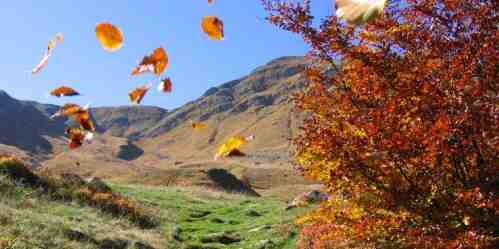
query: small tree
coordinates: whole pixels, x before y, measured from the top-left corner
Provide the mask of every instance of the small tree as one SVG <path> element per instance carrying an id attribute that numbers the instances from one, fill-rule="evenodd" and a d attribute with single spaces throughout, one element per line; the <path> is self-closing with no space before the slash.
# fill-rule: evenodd
<path id="1" fill-rule="evenodd" d="M 319 210 L 299 220 L 304 224 L 302 248 L 328 248 L 342 244 L 334 242 L 346 237 L 351 244 L 360 241 L 387 248 L 499 248 L 499 105 L 498 86 L 499 2 L 495 0 L 420 0 L 390 1 L 383 16 L 361 27 L 352 27 L 332 16 L 324 18 L 318 27 L 314 25 L 309 0 L 299 3 L 262 0 L 269 14 L 268 20 L 281 28 L 299 34 L 311 47 L 310 56 L 316 60 L 307 72 L 309 87 L 295 98 L 298 109 L 310 114 L 304 123 L 302 135 L 297 139 L 297 160 L 305 176 L 321 181 L 334 197 L 323 204 Z"/>

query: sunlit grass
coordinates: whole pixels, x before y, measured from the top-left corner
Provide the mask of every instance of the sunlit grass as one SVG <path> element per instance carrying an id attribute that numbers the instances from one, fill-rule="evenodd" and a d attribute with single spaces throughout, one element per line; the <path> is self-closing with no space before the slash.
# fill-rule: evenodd
<path id="1" fill-rule="evenodd" d="M 172 187 L 149 187 L 138 185 L 121 185 L 111 184 L 113 192 L 122 194 L 126 199 L 137 203 L 152 211 L 159 220 L 159 226 L 148 229 L 142 228 L 125 217 L 116 216 L 77 201 L 55 201 L 45 196 L 37 194 L 32 188 L 18 184 L 3 176 L 0 180 L 0 246 L 3 243 L 13 249 L 28 248 L 100 248 L 105 239 L 115 241 L 122 240 L 129 244 L 127 248 L 134 248 L 136 242 L 142 241 L 156 248 L 258 248 L 265 242 L 273 248 L 294 248 L 298 229 L 294 224 L 295 218 L 306 210 L 300 209 L 285 211 L 286 203 L 275 198 L 262 197 L 258 198 L 226 193 L 197 187 L 186 188 Z M 226 245 L 219 243 L 203 243 L 207 236 L 219 233 L 238 234 L 242 241 Z M 81 232 L 85 237 L 79 241 L 67 234 L 72 231 Z M 177 237 L 180 241 L 173 238 L 174 231 L 180 231 Z"/>

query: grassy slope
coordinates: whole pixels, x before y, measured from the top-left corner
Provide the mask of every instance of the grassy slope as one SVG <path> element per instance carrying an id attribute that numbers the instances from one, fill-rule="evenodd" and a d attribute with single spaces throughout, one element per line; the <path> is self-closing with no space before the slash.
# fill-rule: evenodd
<path id="1" fill-rule="evenodd" d="M 159 227 L 147 230 L 141 229 L 127 220 L 113 217 L 94 208 L 71 202 L 50 201 L 42 197 L 34 196 L 33 190 L 17 185 L 12 189 L 12 183 L 0 176 L 0 248 L 98 248 L 105 239 L 116 240 L 121 239 L 129 243 L 128 248 L 134 248 L 134 242 L 143 241 L 155 248 L 259 248 L 260 241 L 270 239 L 277 245 L 269 248 L 294 248 L 296 228 L 293 224 L 295 217 L 305 210 L 284 211 L 285 203 L 274 198 L 265 197 L 259 198 L 251 198 L 196 188 L 164 188 L 126 185 L 112 185 L 113 189 L 132 199 L 137 200 L 155 211 L 161 220 Z M 229 232 L 231 231 L 239 232 L 243 241 L 229 245 L 216 244 L 201 244 L 200 239 L 204 236 L 218 232 Z M 86 241 L 80 242 L 70 240 L 67 233 L 68 229 L 80 231 L 88 237 Z M 185 241 L 181 243 L 172 239 L 172 233 L 177 226 L 181 229 L 180 237 Z M 248 210 L 255 210 L 263 216 L 257 217 L 247 216 Z M 191 218 L 204 211 L 209 211 L 209 214 L 201 218 Z M 270 225 L 270 228 L 250 231 L 255 228 L 261 228 L 265 225 Z"/>

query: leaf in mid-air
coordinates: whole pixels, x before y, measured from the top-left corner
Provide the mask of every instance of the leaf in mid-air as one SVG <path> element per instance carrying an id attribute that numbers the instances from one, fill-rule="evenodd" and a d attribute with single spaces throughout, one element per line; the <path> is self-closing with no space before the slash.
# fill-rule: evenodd
<path id="1" fill-rule="evenodd" d="M 54 50 L 57 45 L 58 44 L 63 42 L 64 41 L 64 37 L 62 33 L 58 33 L 48 42 L 48 46 L 47 51 L 50 52 Z"/>
<path id="2" fill-rule="evenodd" d="M 78 128 L 75 128 L 70 127 L 66 128 L 66 134 L 69 136 L 70 140 L 69 147 L 70 149 L 74 149 L 78 148 L 83 145 L 84 140 L 85 141 L 91 141 L 93 138 L 93 134 L 92 132 L 88 132 L 82 129 Z"/>
<path id="3" fill-rule="evenodd" d="M 64 86 L 62 86 L 55 89 L 50 92 L 51 95 L 57 97 L 72 96 L 76 96 L 80 95 L 77 91 L 70 87 Z"/>
<path id="4" fill-rule="evenodd" d="M 223 21 L 218 18 L 219 17 L 213 16 L 207 16 L 202 19 L 202 30 L 211 38 L 215 40 L 223 40 L 224 38 L 224 32 Z"/>
<path id="5" fill-rule="evenodd" d="M 79 111 L 83 109 L 82 107 L 76 104 L 72 103 L 68 103 L 63 106 L 54 114 L 50 117 L 52 119 L 59 116 L 68 117 L 75 114 Z"/>
<path id="6" fill-rule="evenodd" d="M 169 64 L 169 59 L 167 54 L 164 48 L 160 47 L 155 49 L 151 55 L 144 56 L 142 60 L 137 67 L 132 70 L 132 77 L 146 72 L 153 73 L 159 76 L 165 71 Z"/>
<path id="7" fill-rule="evenodd" d="M 172 92 L 172 82 L 170 78 L 168 77 L 161 80 L 158 86 L 158 91 L 163 92 Z"/>
<path id="8" fill-rule="evenodd" d="M 151 86 L 148 84 L 135 88 L 133 91 L 132 90 L 129 94 L 130 101 L 134 104 L 138 105 L 141 102 L 145 95 L 147 93 Z"/>
<path id="9" fill-rule="evenodd" d="M 124 39 L 124 35 L 122 31 L 117 27 L 112 24 L 108 23 L 100 23 L 98 24 L 97 24 L 95 29 L 96 35 L 103 48 L 107 51 L 112 52 L 118 51 L 123 45 Z"/>
<path id="10" fill-rule="evenodd" d="M 32 75 L 39 73 L 39 72 L 47 66 L 49 59 L 51 56 L 53 51 L 57 45 L 58 43 L 62 43 L 64 41 L 64 37 L 62 33 L 57 33 L 54 38 L 51 39 L 48 43 L 47 49 L 39 63 L 31 70 L 30 70 Z"/>
<path id="11" fill-rule="evenodd" d="M 215 160 L 221 157 L 226 157 L 230 155 L 235 151 L 239 151 L 239 149 L 241 146 L 254 139 L 254 136 L 243 137 L 241 136 L 232 136 L 219 148 L 215 156 Z"/>
<path id="12" fill-rule="evenodd" d="M 52 119 L 59 116 L 68 117 L 72 119 L 77 123 L 79 124 L 81 129 L 88 131 L 92 131 L 92 132 L 96 130 L 93 122 L 90 117 L 90 114 L 88 110 L 88 106 L 82 107 L 76 104 L 71 103 L 67 103 L 62 107 L 54 114 L 50 117 Z"/>

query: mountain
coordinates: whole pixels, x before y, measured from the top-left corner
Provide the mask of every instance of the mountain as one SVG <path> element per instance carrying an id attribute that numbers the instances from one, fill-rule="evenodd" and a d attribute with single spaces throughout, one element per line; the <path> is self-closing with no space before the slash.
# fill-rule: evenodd
<path id="1" fill-rule="evenodd" d="M 284 57 L 271 61 L 266 65 L 258 68 L 245 77 L 225 83 L 218 87 L 214 87 L 207 90 L 200 98 L 172 111 L 169 115 L 155 125 L 146 136 L 157 136 L 171 130 L 186 121 L 190 120 L 205 121 L 217 116 L 222 120 L 229 116 L 238 114 L 249 111 L 258 111 L 266 107 L 274 105 L 278 105 L 289 100 L 290 93 L 302 87 L 303 85 L 299 78 L 305 66 L 305 60 L 301 57 Z"/>
<path id="2" fill-rule="evenodd" d="M 0 133 L 2 134 L 0 137 L 0 143 L 2 144 L 14 146 L 31 153 L 45 153 L 51 151 L 52 146 L 45 136 L 57 136 L 56 128 L 57 124 L 49 121 L 47 116 L 33 105 L 27 102 L 20 101 L 13 98 L 3 91 L 0 91 Z"/>
<path id="3" fill-rule="evenodd" d="M 292 139 L 299 133 L 300 118 L 293 109 L 292 94 L 304 88 L 304 78 L 302 73 L 309 62 L 304 57 L 281 57 L 257 68 L 245 76 L 209 89 L 199 98 L 173 110 L 166 110 L 158 107 L 142 106 L 100 107 L 89 109 L 96 124 L 98 134 L 92 143 L 75 150 L 69 150 L 63 132 L 64 119 L 49 120 L 48 117 L 58 110 L 58 106 L 41 104 L 36 102 L 15 100 L 3 92 L 0 98 L 0 118 L 10 121 L 0 123 L 0 139 L 0 153 L 15 151 L 22 156 L 41 163 L 44 170 L 60 173 L 71 172 L 87 176 L 121 179 L 143 179 L 160 184 L 166 178 L 180 174 L 188 179 L 198 175 L 201 183 L 205 177 L 199 175 L 208 167 L 218 167 L 232 170 L 239 174 L 251 175 L 257 182 L 266 183 L 261 179 L 273 177 L 276 182 L 292 182 L 297 179 L 287 177 L 291 172 L 289 153 Z M 213 156 L 220 145 L 233 135 L 255 135 L 255 139 L 243 147 L 246 157 L 213 161 Z M 201 132 L 195 132 L 191 126 L 191 122 L 202 122 L 207 124 L 208 128 Z M 260 168 L 257 172 L 250 171 L 251 167 Z"/>
<path id="4" fill-rule="evenodd" d="M 286 160 L 290 139 L 296 135 L 299 126 L 297 117 L 292 110 L 291 95 L 298 90 L 303 89 L 304 83 L 302 72 L 308 62 L 302 57 L 282 57 L 256 69 L 246 76 L 207 90 L 200 98 L 172 111 L 155 125 L 149 129 L 138 143 L 145 151 L 145 155 L 142 159 L 151 159 L 154 163 L 165 157 L 170 157 L 179 160 L 186 160 L 194 158 L 212 158 L 217 148 L 231 135 L 255 135 L 256 139 L 245 148 L 253 155 L 267 159 Z M 199 121 L 207 123 L 209 128 L 201 133 L 194 132 L 190 126 L 191 121 Z"/>
<path id="5" fill-rule="evenodd" d="M 62 138 L 63 131 L 62 126 L 62 122 L 51 121 L 44 111 L 52 108 L 48 105 L 42 105 L 32 102 L 20 101 L 13 98 L 4 91 L 0 91 L 0 152 L 14 154 L 33 163 L 36 166 L 41 165 L 37 162 L 48 159 L 53 151 L 55 146 Z"/>
<path id="6" fill-rule="evenodd" d="M 123 106 L 119 107 L 111 107 L 91 108 L 90 111 L 97 124 L 97 130 L 99 133 L 108 134 L 119 137 L 125 137 L 134 140 L 146 136 L 147 131 L 165 117 L 167 116 L 168 111 L 159 107 L 145 106 Z"/>
<path id="7" fill-rule="evenodd" d="M 41 166 L 41 162 L 49 159 L 67 150 L 67 140 L 64 135 L 64 118 L 59 118 L 52 120 L 49 117 L 59 109 L 59 106 L 47 104 L 43 104 L 32 101 L 22 101 L 13 98 L 4 91 L 0 90 L 0 153 L 14 154 L 23 159 L 30 162 L 33 166 Z M 135 136 L 145 129 L 161 119 L 167 111 L 158 107 L 136 106 L 126 107 L 92 108 L 91 113 L 96 123 L 98 132 L 104 134 L 108 134 L 119 137 L 131 137 Z"/>

